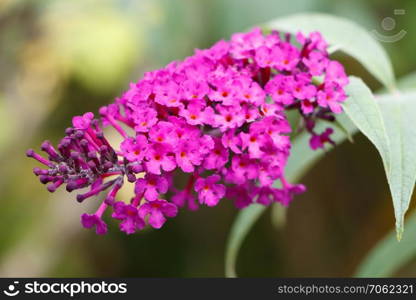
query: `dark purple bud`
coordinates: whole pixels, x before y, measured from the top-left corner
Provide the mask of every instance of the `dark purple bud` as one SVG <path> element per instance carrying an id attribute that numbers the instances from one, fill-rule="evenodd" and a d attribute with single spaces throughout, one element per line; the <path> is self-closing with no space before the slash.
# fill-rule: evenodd
<path id="1" fill-rule="evenodd" d="M 136 181 L 136 176 L 134 174 L 130 173 L 128 173 L 127 176 L 127 180 L 132 183 Z"/>
<path id="2" fill-rule="evenodd" d="M 62 179 L 60 179 L 56 181 L 55 182 L 48 185 L 47 186 L 48 191 L 52 193 L 55 192 L 58 187 L 63 184 L 64 180 Z"/>
<path id="3" fill-rule="evenodd" d="M 28 149 L 26 153 L 27 156 L 35 159 L 41 163 L 49 167 L 53 167 L 55 165 L 52 162 L 38 154 L 32 149 Z"/>
<path id="4" fill-rule="evenodd" d="M 74 130 L 74 128 L 70 127 L 65 130 L 65 135 L 69 135 L 73 134 Z"/>
<path id="5" fill-rule="evenodd" d="M 51 144 L 49 141 L 44 141 L 41 146 L 41 150 L 47 153 L 48 154 L 50 159 L 57 162 L 61 161 L 61 159 L 59 155 L 55 149 Z"/>
<path id="6" fill-rule="evenodd" d="M 77 201 L 80 202 L 81 202 L 88 198 L 92 196 L 94 196 L 108 188 L 114 184 L 117 179 L 114 179 L 92 189 L 86 193 L 77 195 Z"/>
<path id="7" fill-rule="evenodd" d="M 69 172 L 69 169 L 67 165 L 65 164 L 61 164 L 59 167 L 59 172 L 65 174 Z"/>
<path id="8" fill-rule="evenodd" d="M 89 150 L 89 146 L 88 148 L 89 143 L 86 139 L 82 139 L 79 143 L 80 147 L 82 150 L 84 154 L 84 155 L 88 156 Z"/>
<path id="9" fill-rule="evenodd" d="M 74 151 L 72 151 L 70 155 L 70 157 L 74 159 L 78 159 L 80 156 L 80 154 L 78 152 Z"/>
<path id="10" fill-rule="evenodd" d="M 54 176 L 45 175 L 41 175 L 40 174 L 39 179 L 42 184 L 45 184 L 53 181 L 57 178 Z"/>
<path id="11" fill-rule="evenodd" d="M 107 140 L 104 136 L 103 132 L 97 132 L 96 137 L 97 135 L 97 137 L 101 142 L 103 145 L 107 145 L 105 146 L 111 147 L 110 143 Z"/>
<path id="12" fill-rule="evenodd" d="M 108 161 L 106 161 L 106 163 L 105 161 L 103 165 L 102 163 L 102 168 L 103 172 L 107 172 L 108 170 L 114 166 L 112 162 Z"/>
<path id="13" fill-rule="evenodd" d="M 106 198 L 105 197 L 105 202 L 106 204 L 111 206 L 114 204 L 116 195 L 119 190 L 122 186 L 123 185 L 123 181 L 122 177 L 119 177 L 109 192 Z"/>
<path id="14" fill-rule="evenodd" d="M 74 134 L 74 138 L 78 139 L 82 139 L 84 136 L 84 132 L 81 130 L 76 130 Z"/>
<path id="15" fill-rule="evenodd" d="M 132 172 L 138 174 L 136 173 L 140 173 L 144 171 L 143 166 L 140 164 L 131 164 L 127 166 L 128 170 Z"/>
<path id="16" fill-rule="evenodd" d="M 97 166 L 94 161 L 91 160 L 87 162 L 87 164 L 89 168 L 90 169 L 96 174 L 100 173 L 99 172 Z"/>
<path id="17" fill-rule="evenodd" d="M 34 169 L 33 167 L 33 172 L 36 176 L 43 175 L 48 175 L 49 173 L 49 171 L 47 170 L 41 169 L 37 167 L 35 167 Z"/>
<path id="18" fill-rule="evenodd" d="M 66 190 L 69 192 L 71 192 L 74 190 L 86 187 L 87 185 L 88 187 L 89 182 L 87 178 L 80 178 L 68 182 L 66 186 Z"/>
<path id="19" fill-rule="evenodd" d="M 91 127 L 95 130 L 96 134 L 102 133 L 102 130 L 100 126 L 100 121 L 97 119 L 93 119 L 91 122 Z"/>
<path id="20" fill-rule="evenodd" d="M 70 154 L 69 147 L 71 143 L 71 142 L 70 138 L 66 137 L 62 139 L 58 145 L 58 150 L 64 158 L 69 158 Z"/>

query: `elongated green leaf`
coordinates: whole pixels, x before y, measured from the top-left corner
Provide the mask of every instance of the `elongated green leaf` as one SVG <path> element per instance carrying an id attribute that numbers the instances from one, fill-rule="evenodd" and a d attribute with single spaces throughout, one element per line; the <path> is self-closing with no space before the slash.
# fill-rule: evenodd
<path id="1" fill-rule="evenodd" d="M 227 277 L 236 277 L 235 265 L 237 256 L 242 243 L 251 228 L 265 210 L 265 206 L 258 204 L 254 204 L 249 207 L 241 211 L 238 216 L 234 222 L 230 232 L 229 239 L 227 244 L 226 257 L 225 272 Z"/>
<path id="2" fill-rule="evenodd" d="M 360 78 L 350 77 L 350 82 L 346 89 L 347 94 L 349 96 L 343 107 L 345 111 L 350 118 L 365 136 L 375 145 L 381 156 L 387 175 L 390 167 L 390 144 L 388 139 L 382 114 L 378 104 L 375 99 L 371 91 Z"/>
<path id="3" fill-rule="evenodd" d="M 416 256 L 416 244 L 413 239 L 416 235 L 416 212 L 413 212 L 405 223 L 406 227 L 406 234 L 399 244 L 396 238 L 397 232 L 392 231 L 371 250 L 359 266 L 355 275 L 357 277 L 383 277 L 390 276 L 407 262 Z M 402 164 L 395 164 L 395 152 L 401 147 L 403 152 L 403 144 L 396 140 L 403 140 L 403 133 L 397 128 L 407 123 L 407 127 L 412 127 L 416 114 L 415 110 L 416 102 L 416 73 L 412 73 L 402 78 L 398 81 L 398 88 L 408 91 L 402 94 L 391 95 L 387 94 L 381 95 L 378 99 L 385 122 L 389 136 L 395 136 L 390 139 L 392 146 L 392 165 L 391 170 L 392 176 Z M 400 187 L 408 190 L 403 193 L 409 198 L 414 186 L 416 173 L 415 169 L 415 157 L 404 164 L 405 173 L 404 178 L 407 178 L 408 186 L 403 185 Z M 414 143 L 415 133 L 405 136 L 407 149 L 411 148 L 415 149 Z M 394 180 L 394 184 L 398 184 L 403 178 L 401 174 Z M 403 153 L 397 153 L 397 160 L 402 160 Z M 393 119 L 399 119 L 397 124 Z M 409 147 L 408 143 L 414 145 Z M 408 134 L 408 128 L 405 130 Z M 395 192 L 400 195 L 399 191 Z M 408 152 L 405 156 L 409 156 Z"/>
<path id="4" fill-rule="evenodd" d="M 391 158 L 389 171 L 387 174 L 390 188 L 392 195 L 395 214 L 398 239 L 400 239 L 404 228 L 404 216 L 409 206 L 416 179 L 416 128 L 415 124 L 416 116 L 416 92 L 405 93 L 381 96 L 377 99 L 383 115 L 388 137 L 390 142 L 390 152 Z"/>
<path id="5" fill-rule="evenodd" d="M 376 100 L 371 92 L 361 80 L 357 78 L 351 77 L 347 90 L 349 97 L 344 106 L 345 111 L 358 128 L 365 134 L 378 150 L 383 161 L 388 181 L 392 196 L 396 223 L 397 238 L 400 240 L 404 229 L 404 216 L 409 206 L 411 195 L 415 184 L 416 176 L 416 128 L 413 124 L 416 116 L 416 92 L 402 94 L 396 93 L 380 96 Z"/>
<path id="6" fill-rule="evenodd" d="M 330 45 L 333 52 L 337 50 L 340 50 L 353 57 L 361 63 L 369 72 L 389 89 L 394 89 L 395 83 L 394 75 L 391 63 L 385 51 L 381 46 L 370 34 L 367 30 L 347 19 L 320 13 L 303 13 L 277 19 L 265 24 L 263 28 L 270 29 L 268 28 L 294 33 L 301 31 L 305 33 L 309 33 L 315 31 L 321 32 Z"/>
<path id="7" fill-rule="evenodd" d="M 375 246 L 368 254 L 359 266 L 355 274 L 355 277 L 389 277 L 393 276 L 395 271 L 396 271 L 406 263 L 416 256 L 416 244 L 414 239 L 416 235 L 416 212 L 413 212 L 406 222 L 406 234 L 400 242 L 397 242 L 395 230 L 393 230 L 382 240 L 375 245 Z"/>
<path id="8" fill-rule="evenodd" d="M 235 267 L 238 253 L 241 247 L 242 243 L 252 227 L 258 219 L 265 211 L 267 207 L 259 205 L 252 205 L 239 212 L 231 228 L 227 245 L 225 260 L 225 272 L 227 277 L 236 277 Z M 286 170 L 286 176 L 289 181 L 295 182 L 302 177 L 325 153 L 323 150 L 313 151 L 309 148 L 309 141 L 310 135 L 306 133 L 302 133 L 293 140 L 291 153 Z M 352 135 L 357 132 L 357 129 L 345 115 L 340 115 L 338 119 L 345 129 Z M 342 143 L 348 136 L 340 131 L 336 131 L 333 136 L 335 143 Z M 317 132 L 325 130 L 326 124 L 322 122 L 317 124 Z"/>

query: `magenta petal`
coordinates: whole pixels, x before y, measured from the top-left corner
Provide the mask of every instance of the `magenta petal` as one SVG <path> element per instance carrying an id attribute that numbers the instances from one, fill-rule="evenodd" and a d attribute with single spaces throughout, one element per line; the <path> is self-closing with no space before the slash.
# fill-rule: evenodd
<path id="1" fill-rule="evenodd" d="M 149 214 L 151 213 L 151 207 L 149 203 L 144 203 L 146 204 L 143 204 L 139 207 L 138 212 L 139 217 L 143 219 Z"/>
<path id="2" fill-rule="evenodd" d="M 175 217 L 177 215 L 178 211 L 178 209 L 176 205 L 172 203 L 165 203 L 167 204 L 163 205 L 162 210 L 163 214 L 168 217 Z"/>
<path id="3" fill-rule="evenodd" d="M 106 233 L 107 233 L 107 226 L 101 218 L 94 214 L 92 215 L 86 214 L 84 213 L 81 217 L 81 221 L 82 225 L 86 228 L 91 228 L 95 226 L 96 230 L 96 234 L 102 235 Z"/>
<path id="4" fill-rule="evenodd" d="M 157 229 L 161 228 L 166 221 L 166 219 L 163 214 L 160 210 L 152 210 L 152 211 L 149 218 L 149 223 L 153 228 Z"/>
<path id="5" fill-rule="evenodd" d="M 157 191 L 155 186 L 150 186 L 152 187 L 147 186 L 146 191 L 144 195 L 144 198 L 145 196 L 146 200 L 153 201 L 157 199 L 159 194 Z"/>
<path id="6" fill-rule="evenodd" d="M 95 217 L 97 216 L 84 213 L 81 217 L 81 222 L 83 226 L 83 227 L 88 228 L 92 228 L 95 224 L 96 222 Z"/>
<path id="7" fill-rule="evenodd" d="M 100 219 L 99 219 L 98 223 L 96 225 L 96 233 L 99 235 L 103 235 L 107 233 L 107 226 L 105 222 Z"/>
<path id="8" fill-rule="evenodd" d="M 128 234 L 132 234 L 135 233 L 136 229 L 135 223 L 133 218 L 126 218 L 125 220 L 121 222 L 119 226 L 120 226 L 120 230 Z"/>

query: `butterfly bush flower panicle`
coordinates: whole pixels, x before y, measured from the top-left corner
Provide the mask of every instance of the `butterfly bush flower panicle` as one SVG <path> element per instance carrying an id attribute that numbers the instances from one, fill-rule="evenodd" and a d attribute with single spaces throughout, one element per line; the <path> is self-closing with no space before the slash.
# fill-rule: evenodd
<path id="1" fill-rule="evenodd" d="M 90 112 L 72 118 L 72 124 L 56 147 L 46 140 L 41 146 L 44 157 L 31 149 L 26 154 L 45 166 L 33 168 L 34 173 L 51 193 L 63 185 L 69 193 L 79 190 L 76 198 L 80 203 L 96 197 L 100 203 L 95 213 L 81 215 L 81 223 L 86 228 L 94 228 L 97 234 L 107 233 L 106 214 L 119 221 L 119 229 L 128 235 L 140 231 L 147 225 L 157 229 L 162 227 L 168 219 L 176 216 L 180 207 L 195 210 L 201 205 L 214 206 L 224 199 L 231 200 L 240 209 L 256 202 L 266 206 L 276 202 L 287 206 L 295 195 L 305 192 L 305 186 L 286 182 L 285 169 L 290 154 L 292 129 L 286 115 L 288 111 L 296 111 L 300 117 L 301 128 L 310 134 L 310 148 L 315 150 L 334 143 L 331 137 L 334 129 L 328 128 L 323 132 L 315 132 L 318 120 L 335 121 L 335 115 L 342 112 L 342 105 L 347 96 L 344 89 L 348 82 L 343 66 L 328 57 L 326 40 L 317 32 L 306 35 L 300 33 L 295 36 L 273 32 L 265 36 L 258 27 L 249 32 L 233 34 L 230 41 L 219 41 L 209 49 L 199 50 L 181 62 L 174 62 L 161 69 L 148 72 L 110 105 L 102 107 L 97 118 Z M 102 131 L 107 127 L 113 128 L 122 138 L 120 145 L 110 144 Z M 131 199 L 118 199 L 119 192 L 127 181 L 136 185 Z M 185 178 L 185 187 L 181 188 L 177 178 Z"/>

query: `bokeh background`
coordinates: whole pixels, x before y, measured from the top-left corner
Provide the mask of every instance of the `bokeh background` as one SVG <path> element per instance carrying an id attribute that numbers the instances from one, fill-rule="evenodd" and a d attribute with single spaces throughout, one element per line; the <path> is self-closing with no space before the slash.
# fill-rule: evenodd
<path id="1" fill-rule="evenodd" d="M 33 0 L 0 0 L 0 276 L 50 276 L 215 277 L 224 276 L 224 251 L 228 233 L 237 210 L 225 200 L 215 208 L 202 207 L 196 212 L 183 211 L 160 230 L 146 230 L 136 235 L 126 236 L 118 231 L 115 223 L 110 223 L 110 233 L 103 237 L 81 227 L 78 217 L 82 212 L 94 212 L 96 204 L 93 200 L 81 205 L 75 202 L 75 195 L 60 191 L 50 195 L 30 171 L 37 163 L 25 157 L 25 150 L 30 147 L 37 149 L 45 138 L 57 143 L 74 115 L 96 110 L 111 101 L 146 71 L 161 67 L 169 62 L 192 54 L 194 48 L 203 48 L 222 38 L 228 39 L 233 32 L 245 30 L 256 24 L 277 17 L 304 11 L 320 11 L 350 18 L 370 30 L 375 29 L 388 36 L 404 29 L 408 35 L 394 43 L 383 43 L 392 60 L 397 78 L 416 70 L 415 47 L 416 1 L 306 0 L 279 1 L 275 0 L 174 0 Z M 238 262 L 238 271 L 241 276 L 351 276 L 359 262 L 381 237 L 394 227 L 393 210 L 382 165 L 376 151 L 362 135 L 357 135 L 354 144 L 344 143 L 326 155 L 302 181 L 309 187 L 308 192 L 296 199 L 287 211 L 286 222 L 282 225 L 272 221 L 270 211 L 256 224 L 243 246 Z M 362 77 L 375 90 L 381 87 L 358 63 L 341 55 L 336 55 L 346 66 L 348 72 Z M 396 276 L 416 276 L 416 260 L 399 270 Z M 381 27 L 381 22 L 387 16 L 396 20 L 396 28 L 388 32 Z M 394 9 L 405 9 L 405 15 L 395 16 Z"/>

